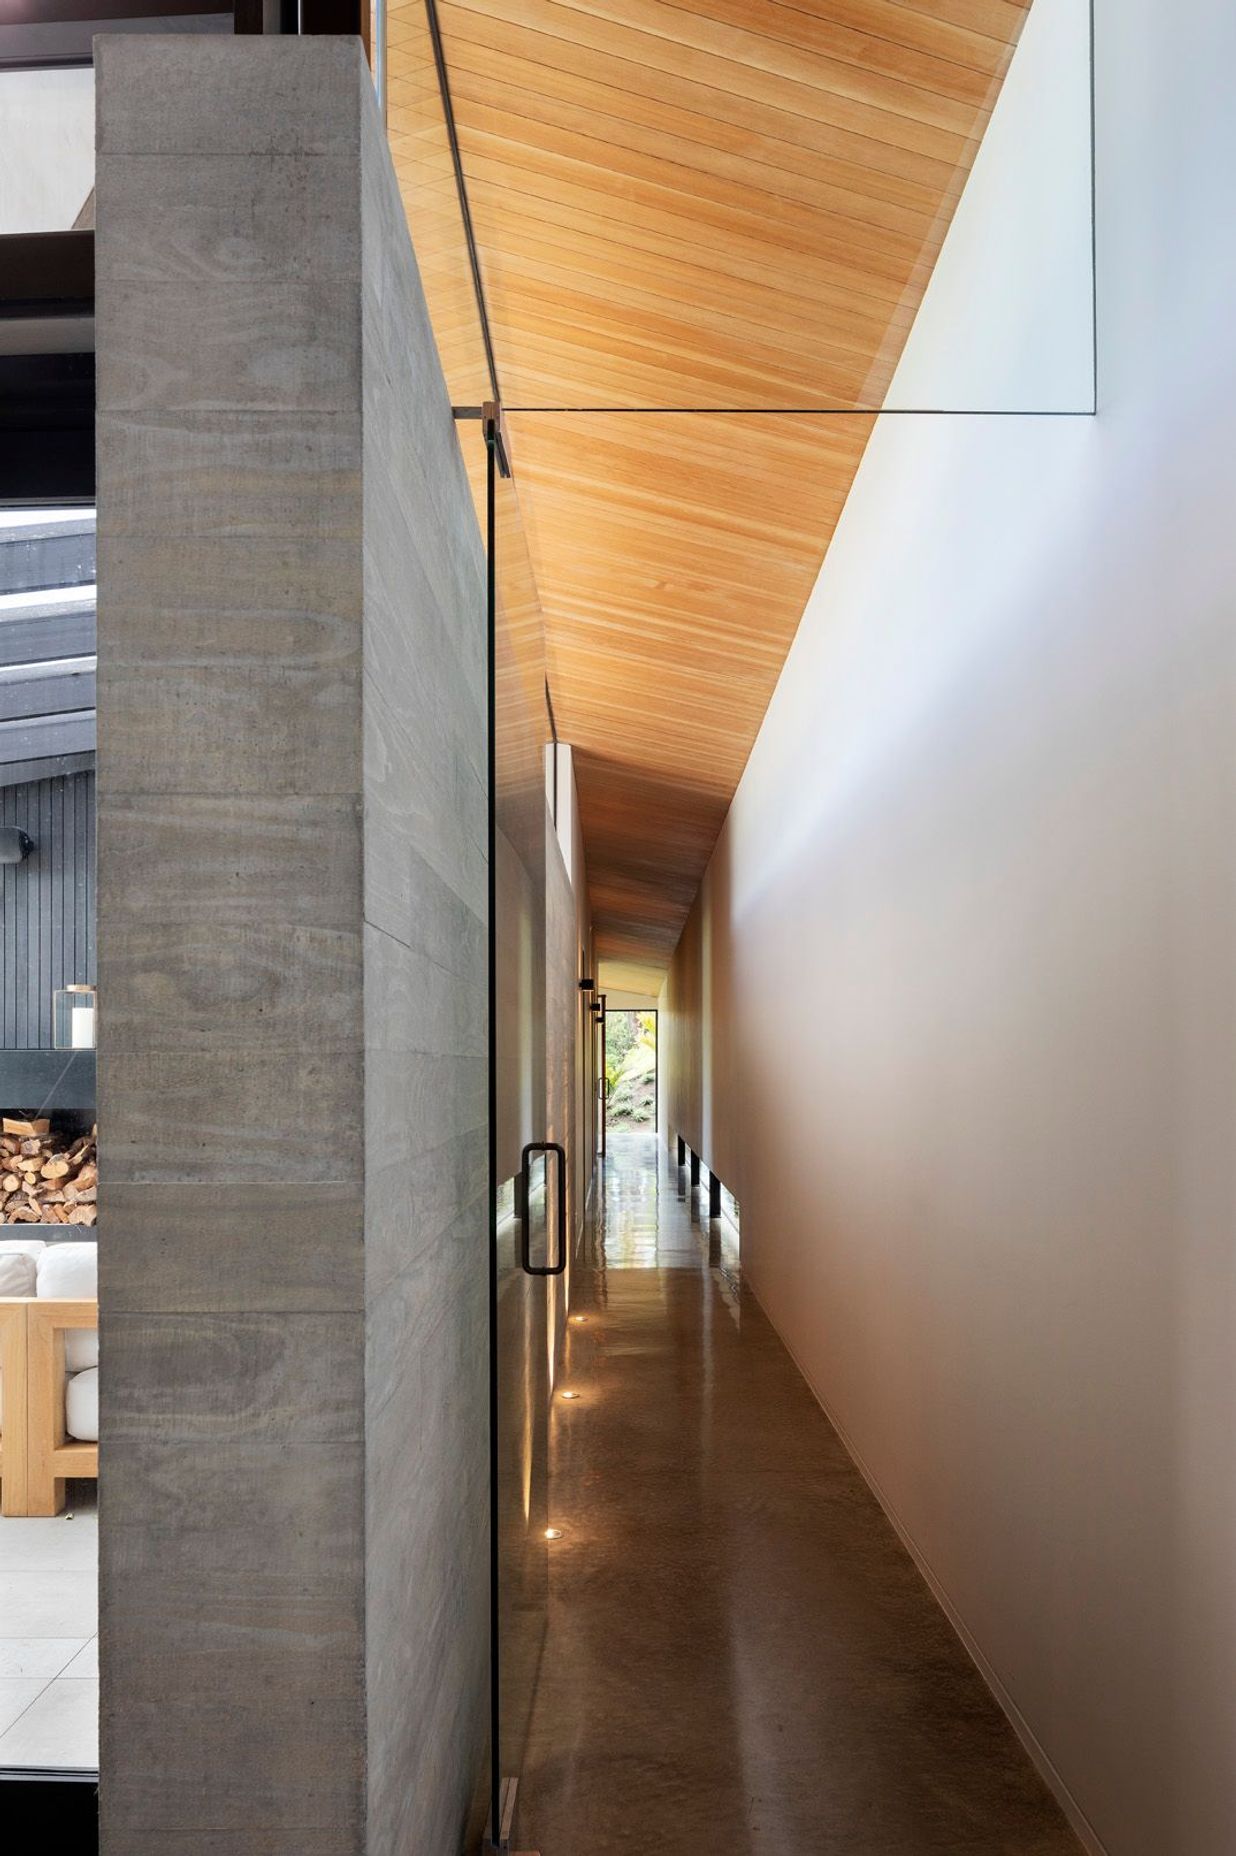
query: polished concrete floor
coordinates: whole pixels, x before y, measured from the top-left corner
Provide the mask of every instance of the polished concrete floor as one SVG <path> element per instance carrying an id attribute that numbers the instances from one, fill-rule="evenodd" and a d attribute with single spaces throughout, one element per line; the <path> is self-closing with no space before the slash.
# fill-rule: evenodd
<path id="1" fill-rule="evenodd" d="M 969 1856 L 1074 1856 L 1079 1846 L 768 1322 L 741 1285 L 736 1234 L 728 1220 L 709 1225 L 706 1193 L 695 1195 L 654 1136 L 613 1139 L 574 1283 L 566 1359 L 555 1397 L 551 1500 L 562 1538 L 552 1544 L 550 1619 L 521 1793 L 520 1846 L 547 1856 L 892 1856 L 927 1851 Z"/>

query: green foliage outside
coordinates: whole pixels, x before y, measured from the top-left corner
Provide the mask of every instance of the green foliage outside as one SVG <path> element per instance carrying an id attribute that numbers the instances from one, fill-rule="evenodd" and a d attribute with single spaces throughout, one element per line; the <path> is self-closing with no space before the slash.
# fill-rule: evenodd
<path id="1" fill-rule="evenodd" d="M 656 1043 L 656 1013 L 626 1010 L 606 1013 L 605 1066 L 609 1094 L 606 1124 L 611 1131 L 619 1132 L 650 1128 L 655 1124 Z"/>

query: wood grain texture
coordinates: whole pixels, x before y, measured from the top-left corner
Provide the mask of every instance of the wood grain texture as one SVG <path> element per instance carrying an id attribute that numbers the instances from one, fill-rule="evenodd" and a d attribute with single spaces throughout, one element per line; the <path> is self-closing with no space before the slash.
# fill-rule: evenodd
<path id="1" fill-rule="evenodd" d="M 362 1205 L 353 1181 L 326 1186 L 291 1182 L 133 1184 L 109 1178 L 97 1226 L 107 1254 L 106 1296 L 109 1313 L 153 1312 L 218 1313 L 263 1312 L 320 1313 L 356 1310 L 362 1306 Z"/>
<path id="2" fill-rule="evenodd" d="M 929 7 L 891 0 L 686 0 L 443 0 L 439 14 L 506 407 L 651 407 L 663 416 L 509 414 L 527 541 L 547 627 L 550 680 L 560 735 L 575 746 L 599 953 L 665 961 L 672 951 L 852 481 L 883 398 L 1014 49 L 1029 0 L 953 0 Z M 445 131 L 421 0 L 390 11 L 390 138 L 452 399 L 469 404 L 490 396 Z M 848 418 L 667 417 L 667 407 L 835 408 Z"/>
<path id="3" fill-rule="evenodd" d="M 363 1851 L 363 1316 L 359 1313 L 112 1313 L 105 1276 L 101 1338 L 105 1393 L 102 1463 L 103 1771 L 112 1781 L 102 1840 L 127 1854 L 142 1833 L 158 1828 L 165 1848 L 211 1851 L 218 1835 L 290 1856 L 312 1825 L 322 1854 Z"/>
<path id="4" fill-rule="evenodd" d="M 3 1409 L 0 1415 L 0 1512 L 7 1517 L 27 1514 L 28 1464 L 27 1380 L 28 1340 L 27 1314 L 30 1303 L 28 1298 L 2 1298 L 0 1302 L 0 1381 L 3 1387 Z"/>
<path id="5" fill-rule="evenodd" d="M 25 1515 L 48 1516 L 58 1514 L 65 1506 L 65 1483 L 68 1478 L 98 1478 L 98 1444 L 69 1438 L 66 1429 L 66 1381 L 65 1336 L 68 1331 L 96 1329 L 99 1320 L 98 1303 L 91 1299 L 48 1299 L 32 1299 L 27 1305 L 26 1367 L 27 1481 Z"/>

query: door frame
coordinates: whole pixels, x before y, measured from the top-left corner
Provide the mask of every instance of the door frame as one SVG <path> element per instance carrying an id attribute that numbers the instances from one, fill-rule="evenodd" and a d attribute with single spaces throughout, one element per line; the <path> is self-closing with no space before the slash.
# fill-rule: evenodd
<path id="1" fill-rule="evenodd" d="M 660 1034 L 659 1007 L 625 1007 L 609 1008 L 604 1003 L 598 1018 L 599 1040 L 599 1057 L 598 1061 L 599 1137 L 597 1151 L 603 1158 L 606 1152 L 606 1139 L 608 1123 L 608 1086 L 605 1067 L 605 1034 L 606 1020 L 612 1010 L 615 1015 L 628 1012 L 652 1016 L 654 1020 L 654 1073 L 653 1126 L 651 1131 L 656 1137 L 660 1130 L 659 1105 Z"/>

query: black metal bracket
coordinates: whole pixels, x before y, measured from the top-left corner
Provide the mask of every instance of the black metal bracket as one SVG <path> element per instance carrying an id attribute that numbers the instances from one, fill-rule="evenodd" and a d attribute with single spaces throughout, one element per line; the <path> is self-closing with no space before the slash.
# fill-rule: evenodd
<path id="1" fill-rule="evenodd" d="M 500 476 L 507 480 L 512 477 L 510 440 L 501 406 L 497 401 L 485 402 L 482 411 L 482 419 L 485 442 L 492 450 Z"/>

